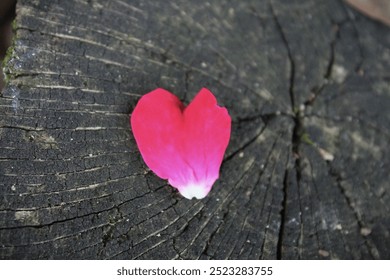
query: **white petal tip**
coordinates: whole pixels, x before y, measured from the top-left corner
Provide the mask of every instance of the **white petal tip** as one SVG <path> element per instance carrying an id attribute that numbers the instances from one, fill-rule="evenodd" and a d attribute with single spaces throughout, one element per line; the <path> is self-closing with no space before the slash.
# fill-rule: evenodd
<path id="1" fill-rule="evenodd" d="M 197 199 L 201 199 L 205 197 L 208 193 L 210 189 L 206 185 L 202 184 L 194 183 L 196 184 L 190 184 L 184 187 L 178 188 L 181 195 L 188 199 L 196 198 Z"/>

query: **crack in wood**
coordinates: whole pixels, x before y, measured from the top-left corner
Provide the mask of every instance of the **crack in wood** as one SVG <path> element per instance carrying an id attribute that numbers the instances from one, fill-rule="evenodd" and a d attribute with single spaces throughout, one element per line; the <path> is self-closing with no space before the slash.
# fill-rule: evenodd
<path id="1" fill-rule="evenodd" d="M 288 198 L 287 196 L 288 178 L 288 173 L 287 164 L 286 166 L 286 170 L 284 175 L 283 184 L 283 193 L 282 208 L 280 212 L 281 220 L 280 228 L 279 233 L 277 245 L 277 251 L 276 253 L 277 259 L 281 260 L 283 256 L 283 246 L 284 232 L 286 216 L 287 202 Z"/>
<path id="2" fill-rule="evenodd" d="M 363 228 L 367 228 L 367 226 L 361 217 L 361 214 L 357 210 L 355 206 L 355 204 L 352 200 L 352 198 L 348 196 L 346 191 L 342 184 L 343 179 L 341 175 L 337 173 L 337 171 L 332 167 L 331 163 L 327 162 L 328 172 L 331 177 L 336 181 L 336 184 L 340 192 L 344 198 L 348 207 L 353 214 L 357 223 L 360 233 Z M 368 247 L 368 251 L 373 259 L 380 259 L 379 252 L 378 250 L 372 241 L 371 241 L 369 236 L 363 235 L 362 236 L 365 241 L 364 245 Z"/>
<path id="3" fill-rule="evenodd" d="M 272 0 L 270 0 L 269 3 L 272 16 L 283 43 L 286 49 L 287 53 L 288 60 L 290 65 L 289 89 L 289 93 L 291 104 L 291 106 L 294 113 L 296 106 L 296 105 L 294 93 L 295 73 L 295 62 L 292 53 L 291 49 L 288 42 L 287 37 L 279 20 L 272 3 Z"/>

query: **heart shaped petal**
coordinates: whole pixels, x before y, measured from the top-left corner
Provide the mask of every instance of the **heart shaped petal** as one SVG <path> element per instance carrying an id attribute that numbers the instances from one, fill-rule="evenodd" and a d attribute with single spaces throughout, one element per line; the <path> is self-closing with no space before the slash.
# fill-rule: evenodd
<path id="1" fill-rule="evenodd" d="M 219 171 L 225 151 L 229 142 L 231 129 L 231 119 L 226 109 L 218 106 L 215 96 L 207 89 L 203 88 L 186 108 L 177 97 L 164 89 L 159 88 L 141 97 L 131 116 L 131 125 L 135 139 L 145 163 L 160 178 L 167 179 L 172 186 L 178 189 L 183 196 L 189 199 L 194 197 L 200 199 L 205 197 L 210 191 L 212 186 L 219 176 Z"/>

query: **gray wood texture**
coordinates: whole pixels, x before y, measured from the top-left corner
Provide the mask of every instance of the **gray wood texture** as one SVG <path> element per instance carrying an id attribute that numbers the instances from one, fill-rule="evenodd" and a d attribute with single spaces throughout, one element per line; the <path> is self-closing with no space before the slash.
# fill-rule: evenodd
<path id="1" fill-rule="evenodd" d="M 0 97 L 0 258 L 5 259 L 390 259 L 390 155 L 389 150 L 390 128 L 390 29 L 357 13 L 338 0 L 207 1 L 45 0 L 22 0 L 17 3 L 14 43 L 4 64 L 7 84 Z M 215 94 L 220 104 L 227 107 L 233 119 L 232 136 L 221 170 L 221 176 L 208 196 L 202 200 L 187 200 L 147 169 L 140 156 L 129 126 L 129 116 L 140 96 L 160 86 L 176 94 L 187 104 L 204 85 Z"/>

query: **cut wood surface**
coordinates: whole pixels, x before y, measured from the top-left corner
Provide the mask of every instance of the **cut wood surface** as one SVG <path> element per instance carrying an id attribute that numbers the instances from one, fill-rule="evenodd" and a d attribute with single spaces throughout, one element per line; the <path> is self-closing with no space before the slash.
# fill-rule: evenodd
<path id="1" fill-rule="evenodd" d="M 14 25 L 16 36 L 4 64 L 7 85 L 0 95 L 0 258 L 5 259 L 390 259 L 390 112 L 390 29 L 357 13 L 340 0 L 262 1 L 183 1 L 23 0 L 17 2 L 17 15 Z M 148 170 L 139 153 L 129 126 L 129 117 L 139 97 L 160 86 L 178 95 L 187 104 L 202 87 L 207 87 L 215 94 L 220 104 L 228 108 L 233 120 L 231 140 L 217 181 L 209 195 L 204 200 L 188 200 Z"/>

